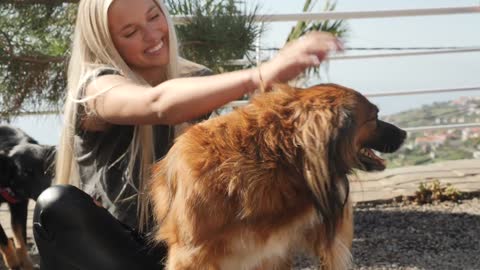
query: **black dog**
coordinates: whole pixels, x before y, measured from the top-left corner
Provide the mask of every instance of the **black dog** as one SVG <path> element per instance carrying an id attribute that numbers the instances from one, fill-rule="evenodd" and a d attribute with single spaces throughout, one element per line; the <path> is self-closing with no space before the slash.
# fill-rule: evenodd
<path id="1" fill-rule="evenodd" d="M 11 225 L 18 248 L 15 248 L 13 239 L 9 239 L 0 224 L 0 250 L 3 256 L 6 266 L 11 269 L 24 269 L 28 270 L 33 269 L 33 265 L 29 256 L 26 243 L 26 235 L 28 204 L 30 199 L 36 200 L 40 193 L 51 185 L 53 174 L 53 166 L 56 150 L 54 146 L 41 145 L 36 141 L 21 130 L 7 125 L 0 125 L 0 203 L 4 202 L 8 203 L 11 215 Z"/>
<path id="2" fill-rule="evenodd" d="M 0 152 L 8 153 L 11 149 L 17 145 L 29 143 L 34 144 L 38 144 L 38 142 L 28 135 L 25 132 L 18 128 L 13 127 L 9 125 L 0 125 Z"/>

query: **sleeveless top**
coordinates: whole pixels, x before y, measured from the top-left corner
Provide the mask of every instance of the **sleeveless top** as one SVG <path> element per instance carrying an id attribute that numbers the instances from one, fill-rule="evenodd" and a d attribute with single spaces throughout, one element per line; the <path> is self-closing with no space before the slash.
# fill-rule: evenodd
<path id="1" fill-rule="evenodd" d="M 138 229 L 137 206 L 137 194 L 139 179 L 136 178 L 139 166 L 135 166 L 132 177 L 136 179 L 130 179 L 127 169 L 129 162 L 129 155 L 128 151 L 134 132 L 134 125 L 111 125 L 107 130 L 98 132 L 86 131 L 77 126 L 74 139 L 74 156 L 78 164 L 80 179 L 80 188 L 95 199 L 101 202 L 106 209 L 121 222 L 134 228 Z M 168 151 L 174 138 L 174 128 L 166 125 L 153 125 L 154 136 L 153 140 L 155 157 L 162 158 Z M 197 64 L 184 60 L 181 75 L 183 77 L 203 76 L 212 74 L 211 70 Z M 97 72 L 97 76 L 112 74 L 122 74 L 117 70 L 110 68 L 103 68 Z M 85 86 L 93 79 L 89 77 L 80 92 L 83 93 Z M 80 108 L 78 117 L 81 117 L 84 110 Z"/>

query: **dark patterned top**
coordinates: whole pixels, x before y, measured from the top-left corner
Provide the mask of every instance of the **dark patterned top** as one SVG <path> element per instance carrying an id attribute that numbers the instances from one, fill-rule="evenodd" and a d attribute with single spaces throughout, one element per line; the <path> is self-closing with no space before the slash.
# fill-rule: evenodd
<path id="1" fill-rule="evenodd" d="M 127 169 L 129 161 L 129 148 L 134 132 L 134 125 L 111 125 L 107 130 L 98 132 L 90 132 L 77 127 L 74 142 L 75 158 L 79 165 L 80 181 L 80 188 L 93 197 L 101 202 L 106 209 L 122 222 L 138 230 L 137 205 L 137 194 L 139 179 L 130 179 Z M 173 140 L 174 132 L 173 126 L 158 125 L 154 127 L 154 138 L 155 156 L 159 158 L 163 157 L 169 149 Z M 192 63 L 182 70 L 181 77 L 187 77 L 211 75 L 212 71 L 202 66 Z M 104 68 L 99 71 L 97 76 L 112 74 L 122 74 L 117 70 L 110 68 Z M 79 108 L 79 118 L 84 114 L 84 110 Z M 87 78 L 85 85 L 92 80 Z M 136 165 L 133 171 L 139 171 Z M 133 173 L 133 178 L 139 174 Z"/>

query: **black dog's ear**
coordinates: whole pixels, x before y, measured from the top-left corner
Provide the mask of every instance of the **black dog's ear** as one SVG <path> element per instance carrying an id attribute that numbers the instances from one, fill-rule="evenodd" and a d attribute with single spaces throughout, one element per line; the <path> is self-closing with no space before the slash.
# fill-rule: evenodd
<path id="1" fill-rule="evenodd" d="M 0 187 L 4 187 L 9 186 L 10 183 L 17 173 L 17 168 L 14 162 L 9 156 L 4 154 L 0 154 Z"/>

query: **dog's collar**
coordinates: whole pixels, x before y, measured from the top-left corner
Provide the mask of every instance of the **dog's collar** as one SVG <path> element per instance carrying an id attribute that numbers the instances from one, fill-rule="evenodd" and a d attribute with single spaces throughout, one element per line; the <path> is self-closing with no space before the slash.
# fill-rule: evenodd
<path id="1" fill-rule="evenodd" d="M 21 198 L 18 197 L 12 189 L 8 187 L 4 188 L 1 188 L 0 186 L 0 196 L 4 198 L 7 202 L 11 204 L 15 204 L 21 201 Z"/>

